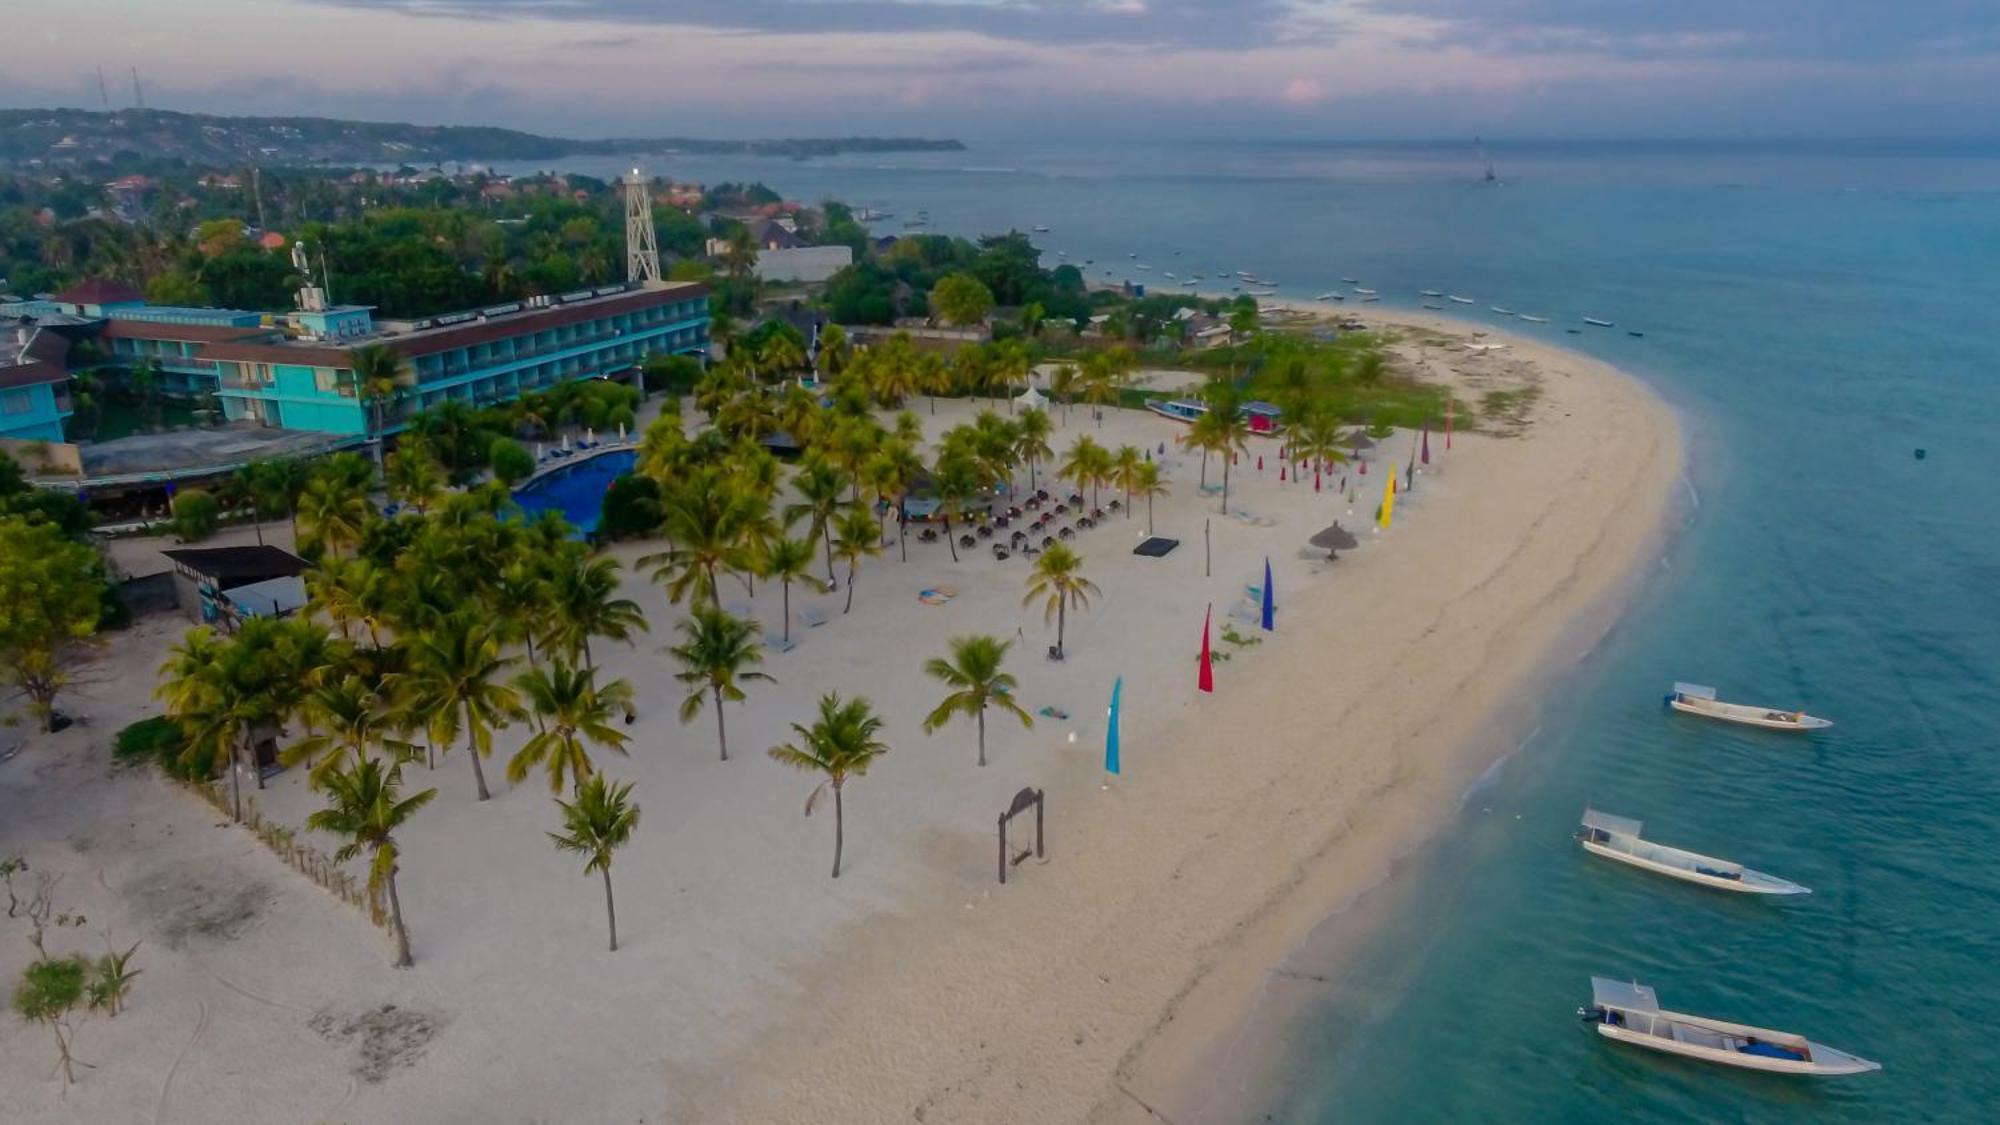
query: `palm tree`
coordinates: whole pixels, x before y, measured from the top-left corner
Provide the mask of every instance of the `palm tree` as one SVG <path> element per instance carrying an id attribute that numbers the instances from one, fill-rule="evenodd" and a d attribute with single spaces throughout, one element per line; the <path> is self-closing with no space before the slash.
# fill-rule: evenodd
<path id="1" fill-rule="evenodd" d="M 305 542 L 323 545 L 337 558 L 341 556 L 342 547 L 358 544 L 376 513 L 363 488 L 329 474 L 317 474 L 309 481 L 300 497 L 298 516 L 305 522 Z"/>
<path id="2" fill-rule="evenodd" d="M 849 564 L 849 578 L 843 615 L 851 611 L 859 558 L 880 556 L 882 548 L 880 527 L 876 520 L 864 507 L 849 507 L 842 515 L 836 528 L 835 543 L 836 554 Z"/>
<path id="3" fill-rule="evenodd" d="M 1051 392 L 1063 409 L 1064 420 L 1066 424 L 1071 403 L 1080 387 L 1081 379 L 1079 368 L 1075 364 L 1064 363 L 1057 366 L 1050 378 L 1049 383 Z"/>
<path id="4" fill-rule="evenodd" d="M 181 760 L 208 773 L 227 767 L 231 778 L 233 819 L 242 819 L 239 754 L 248 748 L 255 735 L 278 724 L 296 701 L 300 680 L 276 650 L 288 624 L 272 618 L 250 619 L 232 639 L 219 639 L 206 626 L 191 630 L 160 667 L 162 681 L 154 693 L 167 703 L 167 714 L 179 723 L 188 741 Z"/>
<path id="5" fill-rule="evenodd" d="M 781 584 L 784 621 L 782 627 L 782 641 L 789 645 L 789 587 L 796 580 L 817 591 L 824 592 L 827 585 L 810 572 L 816 558 L 816 546 L 810 539 L 781 537 L 769 543 L 760 556 L 760 573 L 767 579 L 775 579 Z"/>
<path id="6" fill-rule="evenodd" d="M 411 437 L 401 442 L 398 451 L 387 458 L 384 479 L 390 494 L 422 514 L 443 494 L 447 482 L 443 467 L 420 438 Z"/>
<path id="7" fill-rule="evenodd" d="M 951 526 L 952 517 L 960 513 L 967 502 L 980 491 L 978 471 L 968 456 L 955 451 L 944 451 L 939 454 L 932 473 L 945 538 L 955 563 L 959 562 Z"/>
<path id="8" fill-rule="evenodd" d="M 1087 434 L 1080 435 L 1060 468 L 1061 475 L 1070 478 L 1080 490 L 1088 486 L 1092 493 L 1092 510 L 1098 509 L 1098 487 L 1109 472 L 1112 464 L 1112 454 Z"/>
<path id="9" fill-rule="evenodd" d="M 617 951 L 616 918 L 611 879 L 611 867 L 614 852 L 628 842 L 640 819 L 640 808 L 629 800 L 633 783 L 608 783 L 602 774 L 595 774 L 581 784 L 573 802 L 556 801 L 562 812 L 564 832 L 547 834 L 559 850 L 587 856 L 585 873 L 598 872 L 602 877 L 605 891 L 610 952 Z"/>
<path id="10" fill-rule="evenodd" d="M 664 528 L 671 544 L 669 551 L 638 558 L 639 565 L 654 568 L 653 579 L 664 584 L 670 600 L 677 604 L 692 593 L 695 600 L 719 604 L 718 571 L 747 561 L 743 551 L 743 535 L 754 512 L 754 501 L 731 477 L 725 468 L 714 464 L 692 467 L 662 497 Z"/>
<path id="11" fill-rule="evenodd" d="M 832 529 L 848 488 L 848 480 L 842 472 L 823 457 L 813 456 L 804 463 L 794 477 L 793 485 L 801 500 L 786 506 L 783 519 L 788 524 L 800 518 L 810 517 L 809 538 L 825 540 L 828 584 L 835 583 Z"/>
<path id="12" fill-rule="evenodd" d="M 1135 446 L 1127 444 L 1122 446 L 1112 455 L 1109 476 L 1112 482 L 1123 490 L 1127 518 L 1131 518 L 1131 501 L 1141 466 L 1150 463 L 1144 460 L 1140 450 Z"/>
<path id="13" fill-rule="evenodd" d="M 1242 393 L 1229 381 L 1215 381 L 1203 391 L 1208 409 L 1202 420 L 1213 419 L 1207 432 L 1214 449 L 1222 458 L 1223 480 L 1221 499 L 1221 512 L 1227 514 L 1228 494 L 1231 465 L 1236 456 L 1247 448 L 1248 428 L 1242 413 Z"/>
<path id="14" fill-rule="evenodd" d="M 590 639 L 594 636 L 630 643 L 634 634 L 649 629 L 643 613 L 636 601 L 618 596 L 620 563 L 610 558 L 590 558 L 579 545 L 559 552 L 549 568 L 547 580 L 549 627 L 546 636 L 549 646 L 574 658 L 580 654 L 586 667 L 595 668 Z"/>
<path id="15" fill-rule="evenodd" d="M 388 345 L 377 343 L 355 348 L 349 354 L 358 396 L 370 411 L 371 422 L 370 439 L 375 463 L 379 466 L 383 464 L 384 415 L 385 405 L 399 395 L 402 389 L 414 380 L 414 372 L 406 360 Z"/>
<path id="16" fill-rule="evenodd" d="M 867 464 L 864 470 L 871 487 L 881 500 L 892 505 L 898 519 L 898 542 L 902 560 L 907 562 L 906 509 L 907 497 L 914 484 L 924 475 L 925 466 L 915 451 L 915 443 L 899 437 L 884 444 L 880 451 Z"/>
<path id="17" fill-rule="evenodd" d="M 478 801 L 491 799 L 479 759 L 491 754 L 493 733 L 520 713 L 519 694 L 502 679 L 519 658 L 502 655 L 500 637 L 494 626 L 479 619 L 468 609 L 442 617 L 435 627 L 406 639 L 408 672 L 400 673 L 396 686 L 407 693 L 414 711 L 432 716 L 427 728 L 449 746 L 463 728 L 475 778 Z"/>
<path id="18" fill-rule="evenodd" d="M 1038 463 L 1055 455 L 1047 440 L 1052 430 L 1052 421 L 1046 411 L 1038 408 L 1024 411 L 1016 420 L 1015 456 L 1030 468 L 1030 491 L 1037 489 L 1036 471 Z"/>
<path id="19" fill-rule="evenodd" d="M 1139 466 L 1131 487 L 1132 492 L 1145 498 L 1147 502 L 1148 517 L 1147 534 L 1150 538 L 1154 533 L 1153 502 L 1155 497 L 1168 495 L 1171 490 L 1157 462 L 1146 461 Z"/>
<path id="20" fill-rule="evenodd" d="M 839 324 L 828 324 L 822 329 L 816 358 L 818 370 L 830 379 L 836 378 L 845 371 L 855 354 L 848 332 Z"/>
<path id="21" fill-rule="evenodd" d="M 1053 618 L 1058 625 L 1058 642 L 1053 652 L 1057 660 L 1063 656 L 1067 608 L 1072 604 L 1081 609 L 1087 609 L 1089 597 L 1099 592 L 1097 587 L 1081 574 L 1083 559 L 1066 544 L 1059 542 L 1048 548 L 1037 560 L 1028 582 L 1028 592 L 1023 601 L 1024 606 L 1032 604 L 1039 598 L 1044 602 L 1046 620 Z"/>
<path id="22" fill-rule="evenodd" d="M 1342 446 L 1343 435 L 1338 417 L 1330 410 L 1320 407 L 1306 410 L 1290 433 L 1289 442 L 1295 456 L 1301 456 L 1313 462 L 1317 479 L 1322 464 L 1337 464 L 1345 460 L 1346 454 Z"/>
<path id="23" fill-rule="evenodd" d="M 624 754 L 627 736 L 613 724 L 617 717 L 632 715 L 632 688 L 623 680 L 615 680 L 601 687 L 596 684 L 594 669 L 575 667 L 558 658 L 545 667 L 530 668 L 515 679 L 515 685 L 532 713 L 540 717 L 543 726 L 507 763 L 508 782 L 518 785 L 535 766 L 546 766 L 551 792 L 559 792 L 566 777 L 574 789 L 596 771 L 586 744 L 597 744 Z"/>
<path id="24" fill-rule="evenodd" d="M 785 375 L 806 368 L 808 359 L 796 335 L 790 332 L 773 332 L 764 340 L 757 357 L 758 365 L 766 375 Z"/>
<path id="25" fill-rule="evenodd" d="M 368 883 L 371 893 L 387 895 L 396 950 L 395 967 L 402 968 L 412 964 L 409 936 L 401 911 L 396 879 L 399 869 L 400 852 L 393 834 L 438 794 L 434 787 L 400 800 L 401 767 L 368 760 L 327 775 L 328 806 L 309 815 L 306 822 L 310 828 L 346 838 L 348 842 L 333 854 L 335 862 L 346 862 L 365 850 L 371 854 Z"/>
<path id="26" fill-rule="evenodd" d="M 280 758 L 288 767 L 304 762 L 313 763 L 308 776 L 309 788 L 320 789 L 330 774 L 370 758 L 370 748 L 381 747 L 393 762 L 400 763 L 414 758 L 416 749 L 407 742 L 394 737 L 399 722 L 379 692 L 364 677 L 350 673 L 313 689 L 303 700 L 303 709 L 314 726 L 326 728 L 324 733 L 313 734 L 285 749 Z"/>
<path id="27" fill-rule="evenodd" d="M 682 723 L 691 722 L 711 696 L 715 707 L 721 761 L 728 761 L 724 702 L 745 699 L 740 683 L 753 680 L 776 682 L 770 675 L 749 669 L 763 662 L 762 647 L 755 638 L 755 625 L 712 606 L 696 605 L 690 618 L 682 620 L 678 627 L 684 641 L 668 650 L 684 667 L 674 678 L 690 687 L 679 712 Z"/>
<path id="28" fill-rule="evenodd" d="M 875 759 L 890 749 L 878 738 L 883 722 L 864 698 L 858 697 L 844 703 L 836 692 L 820 698 L 817 719 L 811 726 L 792 724 L 797 740 L 771 748 L 767 753 L 772 760 L 797 769 L 821 773 L 826 778 L 811 792 L 804 810 L 809 817 L 820 794 L 831 788 L 835 806 L 836 832 L 832 877 L 839 877 L 844 840 L 843 788 L 849 778 L 863 776 Z"/>
<path id="29" fill-rule="evenodd" d="M 1032 717 L 1014 701 L 1013 693 L 1019 687 L 1014 676 L 1000 670 L 1011 643 L 986 635 L 954 637 L 950 642 L 951 658 L 933 657 L 924 664 L 924 672 L 953 689 L 925 719 L 923 725 L 927 733 L 936 732 L 958 714 L 976 717 L 978 732 L 978 765 L 985 766 L 985 714 L 988 707 L 995 704 L 1019 719 L 1024 727 L 1032 727 Z"/>
<path id="30" fill-rule="evenodd" d="M 955 373 L 937 353 L 922 353 L 915 361 L 916 366 L 915 383 L 928 397 L 930 415 L 936 416 L 937 396 L 950 392 L 954 385 Z"/>

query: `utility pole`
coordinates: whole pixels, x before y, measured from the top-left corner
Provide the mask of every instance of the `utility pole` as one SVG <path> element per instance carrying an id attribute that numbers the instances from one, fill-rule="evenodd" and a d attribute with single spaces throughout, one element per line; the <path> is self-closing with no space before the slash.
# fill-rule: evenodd
<path id="1" fill-rule="evenodd" d="M 131 70 L 135 107 L 140 110 L 145 110 L 145 104 L 142 90 L 135 65 Z"/>
<path id="2" fill-rule="evenodd" d="M 96 69 L 97 82 L 100 92 L 100 98 L 103 109 L 108 113 L 109 107 L 108 91 L 101 64 Z"/>

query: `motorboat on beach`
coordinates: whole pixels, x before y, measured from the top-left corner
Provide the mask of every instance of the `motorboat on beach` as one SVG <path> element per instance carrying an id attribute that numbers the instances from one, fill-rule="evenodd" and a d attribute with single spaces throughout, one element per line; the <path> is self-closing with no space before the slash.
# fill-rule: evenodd
<path id="1" fill-rule="evenodd" d="M 1716 690 L 1712 686 L 1677 682 L 1663 700 L 1674 711 L 1771 730 L 1803 732 L 1825 729 L 1834 725 L 1831 720 L 1810 715 L 1802 710 L 1781 710 L 1758 706 L 1721 702 L 1716 697 Z"/>
<path id="2" fill-rule="evenodd" d="M 1747 868 L 1735 862 L 1643 840 L 1641 821 L 1585 808 L 1576 837 L 1584 849 L 1591 854 L 1662 875 L 1718 889 L 1743 893 L 1781 896 L 1811 894 L 1810 889 L 1781 878 Z"/>
<path id="3" fill-rule="evenodd" d="M 1662 1010 L 1651 986 L 1592 976 L 1592 1003 L 1577 1013 L 1594 1026 L 1600 1036 L 1637 1046 L 1711 1063 L 1773 1073 L 1812 1076 L 1838 1076 L 1880 1071 L 1881 1064 L 1811 1041 L 1793 1033 Z"/>

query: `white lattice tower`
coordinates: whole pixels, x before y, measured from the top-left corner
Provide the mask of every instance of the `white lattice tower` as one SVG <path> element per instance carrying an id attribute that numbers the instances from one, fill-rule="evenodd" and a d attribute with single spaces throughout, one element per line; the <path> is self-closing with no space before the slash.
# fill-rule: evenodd
<path id="1" fill-rule="evenodd" d="M 626 222 L 627 274 L 628 282 L 659 282 L 661 275 L 655 229 L 647 182 L 635 167 L 623 181 Z"/>

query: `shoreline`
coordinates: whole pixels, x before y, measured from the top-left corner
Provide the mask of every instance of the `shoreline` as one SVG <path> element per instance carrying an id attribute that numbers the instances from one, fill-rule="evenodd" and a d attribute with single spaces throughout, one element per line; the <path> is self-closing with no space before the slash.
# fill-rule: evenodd
<path id="1" fill-rule="evenodd" d="M 1665 536 L 1685 456 L 1679 424 L 1670 407 L 1638 379 L 1590 357 L 1466 321 L 1287 300 L 1273 304 L 1380 325 L 1502 340 L 1548 379 L 1526 440 L 1476 439 L 1482 454 L 1520 448 L 1481 489 L 1517 484 L 1524 460 L 1553 492 L 1546 506 L 1505 521 L 1522 538 L 1467 585 L 1460 599 L 1377 611 L 1401 630 L 1387 654 L 1390 671 L 1343 653 L 1306 670 L 1376 679 L 1324 702 L 1347 705 L 1238 770 L 1182 757 L 1152 793 L 1147 778 L 1120 779 L 1110 798 L 1057 831 L 1065 860 L 1119 840 L 1141 854 L 1071 871 L 1044 899 L 956 915 L 907 901 L 843 934 L 794 973 L 800 984 L 775 1028 L 684 1085 L 675 1109 L 699 1120 L 881 1120 L 913 1112 L 921 1120 L 1205 1121 L 1219 1094 L 1190 1087 L 1185 1076 L 1212 1070 L 1220 1049 L 1230 1072 L 1271 1065 L 1269 1056 L 1226 1057 L 1269 972 L 1321 929 L 1343 930 L 1331 972 L 1369 935 L 1398 866 L 1446 826 L 1480 776 L 1519 745 L 1518 737 L 1544 702 L 1541 690 L 1613 626 Z M 860 1076 L 809 1064 L 777 1074 L 756 1059 L 790 1059 L 826 1034 L 837 1034 L 891 1072 Z M 1296 744 L 1359 728 L 1396 752 L 1342 768 L 1315 761 Z M 1263 695 L 1283 707 L 1309 682 L 1268 667 L 1276 653 L 1262 653 Z M 1455 521 L 1419 511 L 1401 537 L 1448 548 Z M 1412 550 L 1407 540 L 1395 552 L 1365 551 L 1337 565 L 1372 569 Z M 1640 420 L 1646 441 L 1603 440 L 1604 422 Z M 1440 626 L 1491 613 L 1471 646 Z M 1590 454 L 1578 476 L 1565 478 L 1555 446 Z M 1311 607 L 1293 592 L 1291 614 L 1327 610 L 1335 585 Z M 1073 765 L 1051 791 L 1089 782 Z M 1548 554 L 1569 562 L 1550 583 Z M 1425 558 L 1442 581 L 1456 568 Z M 1449 496 L 1460 508 L 1493 497 Z M 1185 816 L 1185 832 L 1155 822 Z M 1176 741 L 1201 746 L 1200 728 Z M 1139 806 L 1159 798 L 1155 817 Z"/>

